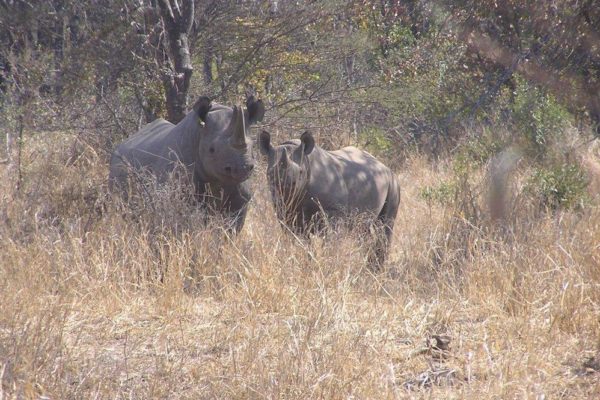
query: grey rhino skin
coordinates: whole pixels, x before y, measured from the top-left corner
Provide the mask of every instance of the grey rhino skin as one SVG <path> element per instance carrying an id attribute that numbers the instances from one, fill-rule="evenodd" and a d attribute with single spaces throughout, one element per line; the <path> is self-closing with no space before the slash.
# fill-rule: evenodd
<path id="1" fill-rule="evenodd" d="M 319 229 L 323 224 L 323 214 L 328 218 L 341 218 L 345 220 L 360 216 L 366 217 L 371 226 L 378 228 L 378 238 L 375 250 L 375 267 L 379 268 L 383 263 L 387 254 L 400 201 L 400 188 L 397 177 L 391 170 L 368 153 L 353 147 L 347 147 L 334 151 L 327 151 L 316 145 L 313 136 L 308 131 L 302 134 L 300 140 L 291 140 L 274 147 L 270 142 L 270 133 L 263 131 L 259 138 L 260 152 L 268 157 L 267 177 L 279 220 L 295 232 L 306 235 Z"/>
<path id="2" fill-rule="evenodd" d="M 183 167 L 184 175 L 191 178 L 198 203 L 206 205 L 228 218 L 233 229 L 238 232 L 243 226 L 251 193 L 246 181 L 255 165 L 251 150 L 253 141 L 249 138 L 248 127 L 257 121 L 261 121 L 264 115 L 264 103 L 250 95 L 246 103 L 246 110 L 238 106 L 230 107 L 214 103 L 207 97 L 200 97 L 190 112 L 176 125 L 162 119 L 158 119 L 149 124 L 117 146 L 111 156 L 109 176 L 109 189 L 118 192 L 127 200 L 129 196 L 129 183 L 135 180 L 140 173 L 148 174 L 160 184 L 167 181 Z"/>

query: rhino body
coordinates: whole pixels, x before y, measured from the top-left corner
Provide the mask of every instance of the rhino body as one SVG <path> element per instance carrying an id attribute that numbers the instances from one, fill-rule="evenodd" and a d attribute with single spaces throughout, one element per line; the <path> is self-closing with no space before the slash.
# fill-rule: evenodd
<path id="1" fill-rule="evenodd" d="M 370 154 L 354 147 L 347 147 L 334 151 L 327 151 L 315 145 L 313 136 L 306 131 L 299 140 L 290 140 L 278 146 L 272 146 L 268 132 L 262 132 L 260 136 L 260 150 L 268 159 L 267 176 L 274 203 L 279 220 L 297 233 L 304 234 L 317 231 L 323 224 L 325 218 L 348 220 L 357 218 L 377 229 L 378 235 L 374 261 L 377 267 L 384 262 L 389 246 L 400 201 L 400 187 L 396 175 L 387 167 Z"/>
<path id="2" fill-rule="evenodd" d="M 127 199 L 136 185 L 132 185 L 140 175 L 149 176 L 159 185 L 174 177 L 183 178 L 188 184 L 192 184 L 198 204 L 207 206 L 227 217 L 236 231 L 241 229 L 245 220 L 246 206 L 252 195 L 246 181 L 255 165 L 251 150 L 252 142 L 248 134 L 248 128 L 252 123 L 262 120 L 264 113 L 264 105 L 252 97 L 247 100 L 247 110 L 237 106 L 231 107 L 213 103 L 206 97 L 201 97 L 182 121 L 175 125 L 163 119 L 158 119 L 149 124 L 117 146 L 111 157 L 109 177 L 109 188 Z"/>

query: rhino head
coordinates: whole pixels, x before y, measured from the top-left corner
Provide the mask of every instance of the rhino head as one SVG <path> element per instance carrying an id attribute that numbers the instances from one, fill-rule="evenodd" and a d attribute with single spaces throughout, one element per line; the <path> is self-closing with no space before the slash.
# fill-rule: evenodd
<path id="1" fill-rule="evenodd" d="M 301 136 L 299 141 L 295 140 L 283 143 L 282 145 L 276 146 L 271 145 L 270 140 L 270 134 L 264 130 L 260 135 L 259 140 L 259 144 L 261 153 L 266 156 L 268 161 L 267 170 L 267 177 L 273 198 L 279 213 L 281 206 L 289 211 L 293 211 L 303 199 L 308 187 L 310 180 L 310 166 L 308 155 L 313 151 L 315 144 L 312 134 L 308 132 L 304 132 Z"/>
<path id="2" fill-rule="evenodd" d="M 208 181 L 230 184 L 237 184 L 243 182 L 249 177 L 254 165 L 254 161 L 251 149 L 253 141 L 249 137 L 249 126 L 263 119 L 265 110 L 263 102 L 251 96 L 247 100 L 245 109 L 240 106 L 229 107 L 217 104 L 212 104 L 208 97 L 201 97 L 193 107 L 200 123 L 199 160 L 197 167 L 202 177 Z"/>

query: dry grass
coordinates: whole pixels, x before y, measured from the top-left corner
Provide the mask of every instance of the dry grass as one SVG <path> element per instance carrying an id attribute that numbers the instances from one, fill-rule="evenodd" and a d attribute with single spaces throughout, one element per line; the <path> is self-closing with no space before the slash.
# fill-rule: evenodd
<path id="1" fill-rule="evenodd" d="M 365 248 L 351 233 L 303 244 L 279 229 L 264 188 L 264 171 L 255 175 L 256 194 L 243 233 L 232 241 L 225 241 L 217 228 L 191 223 L 199 216 L 184 208 L 169 216 L 196 227 L 175 233 L 168 227 L 131 222 L 110 208 L 98 217 L 107 167 L 89 150 L 67 168 L 62 146 L 40 150 L 30 143 L 26 157 L 25 185 L 20 195 L 13 198 L 8 187 L 3 188 L 0 233 L 0 398 L 298 398 L 594 398 L 600 396 L 600 373 L 596 367 L 600 350 L 600 208 L 592 206 L 580 213 L 529 217 L 522 211 L 519 228 L 501 232 L 462 223 L 447 207 L 427 205 L 419 196 L 420 188 L 438 182 L 450 172 L 443 164 L 433 169 L 422 157 L 410 158 L 400 174 L 403 189 L 401 207 L 387 271 L 374 275 L 365 266 Z"/>

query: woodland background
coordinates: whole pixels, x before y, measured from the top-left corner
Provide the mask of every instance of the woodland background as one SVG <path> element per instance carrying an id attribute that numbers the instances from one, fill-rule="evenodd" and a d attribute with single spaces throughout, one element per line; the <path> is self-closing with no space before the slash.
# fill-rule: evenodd
<path id="1" fill-rule="evenodd" d="M 358 0 L 338 1 L 230 0 L 0 0 L 0 398 L 491 398 L 592 398 L 600 395 L 600 147 L 600 7 L 595 0 L 530 1 Z M 351 144 L 372 152 L 397 172 L 404 188 L 389 263 L 383 272 L 375 274 L 365 265 L 365 240 L 348 231 L 302 243 L 279 229 L 265 188 L 263 164 L 252 178 L 255 194 L 246 226 L 237 239 L 225 239 L 217 224 L 204 225 L 201 213 L 168 191 L 134 223 L 112 207 L 106 188 L 109 155 L 116 144 L 158 116 L 177 122 L 198 96 L 206 95 L 224 104 L 243 103 L 246 93 L 255 93 L 267 103 L 267 113 L 260 129 L 270 130 L 276 141 L 295 137 L 308 128 L 327 150 Z"/>

